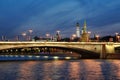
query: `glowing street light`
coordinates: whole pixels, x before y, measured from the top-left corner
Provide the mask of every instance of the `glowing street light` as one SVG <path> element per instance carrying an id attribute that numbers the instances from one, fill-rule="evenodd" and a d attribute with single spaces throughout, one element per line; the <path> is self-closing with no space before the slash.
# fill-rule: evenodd
<path id="1" fill-rule="evenodd" d="M 28 31 L 30 35 L 29 38 L 30 41 L 32 37 L 32 34 L 33 30 L 31 29 L 28 30 Z"/>
<path id="2" fill-rule="evenodd" d="M 28 30 L 30 34 L 34 31 L 31 29 Z"/>
<path id="3" fill-rule="evenodd" d="M 116 38 L 116 42 L 119 41 L 119 33 L 117 31 L 115 34 Z"/>
<path id="4" fill-rule="evenodd" d="M 56 35 L 57 39 L 56 37 L 57 41 L 59 41 L 61 40 L 60 31 L 59 30 L 55 31 L 58 33 Z"/>
<path id="5" fill-rule="evenodd" d="M 46 36 L 47 38 L 51 35 L 47 33 Z"/>
<path id="6" fill-rule="evenodd" d="M 115 32 L 116 36 L 120 33 L 116 32 L 116 34 Z"/>
<path id="7" fill-rule="evenodd" d="M 2 35 L 2 41 L 4 41 L 5 40 L 5 36 Z"/>
<path id="8" fill-rule="evenodd" d="M 60 34 L 60 31 L 59 30 L 55 31 L 59 34 Z"/>
<path id="9" fill-rule="evenodd" d="M 88 34 L 91 34 L 91 31 L 88 31 Z"/>
<path id="10" fill-rule="evenodd" d="M 22 35 L 25 39 L 27 34 L 26 33 L 26 32 L 23 32 Z"/>
<path id="11" fill-rule="evenodd" d="M 26 36 L 26 33 L 24 32 L 23 31 L 22 36 Z"/>
<path id="12" fill-rule="evenodd" d="M 89 40 L 87 41 L 91 41 L 90 40 L 91 31 L 88 31 L 88 38 Z"/>
<path id="13" fill-rule="evenodd" d="M 73 40 L 78 36 L 76 34 L 72 34 L 71 39 L 72 40 Z"/>
<path id="14" fill-rule="evenodd" d="M 99 41 L 99 37 L 101 36 L 97 35 L 96 36 L 97 41 Z"/>
<path id="15" fill-rule="evenodd" d="M 48 40 L 48 39 L 50 36 L 51 35 L 47 33 L 46 36 L 47 42 Z"/>
<path id="16" fill-rule="evenodd" d="M 117 36 L 117 40 L 119 43 L 120 40 L 120 36 L 118 34 Z"/>
<path id="17" fill-rule="evenodd" d="M 72 37 L 76 38 L 78 36 L 76 34 L 72 34 Z"/>

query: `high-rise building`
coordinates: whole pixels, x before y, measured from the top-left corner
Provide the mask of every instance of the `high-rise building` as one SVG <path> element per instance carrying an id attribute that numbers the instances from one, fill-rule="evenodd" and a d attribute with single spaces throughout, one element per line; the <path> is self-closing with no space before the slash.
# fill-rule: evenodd
<path id="1" fill-rule="evenodd" d="M 80 26 L 78 22 L 76 25 L 76 37 L 79 38 L 80 38 Z"/>

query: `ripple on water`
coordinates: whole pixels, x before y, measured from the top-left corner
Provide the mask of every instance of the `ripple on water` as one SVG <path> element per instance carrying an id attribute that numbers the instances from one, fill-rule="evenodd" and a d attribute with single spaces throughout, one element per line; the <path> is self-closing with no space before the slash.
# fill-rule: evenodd
<path id="1" fill-rule="evenodd" d="M 0 62 L 0 80 L 92 80 L 119 80 L 120 78 L 120 61 L 118 60 L 66 60 L 54 60 L 52 61 L 16 61 L 4 62 Z"/>

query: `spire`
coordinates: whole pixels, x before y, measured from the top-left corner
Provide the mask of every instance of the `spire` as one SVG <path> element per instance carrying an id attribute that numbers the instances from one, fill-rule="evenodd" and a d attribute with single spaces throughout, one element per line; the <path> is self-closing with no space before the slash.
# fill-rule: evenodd
<path id="1" fill-rule="evenodd" d="M 84 22 L 84 26 L 86 29 L 86 19 Z"/>
<path id="2" fill-rule="evenodd" d="M 87 32 L 86 21 L 86 19 L 84 22 L 83 33 L 86 33 Z"/>

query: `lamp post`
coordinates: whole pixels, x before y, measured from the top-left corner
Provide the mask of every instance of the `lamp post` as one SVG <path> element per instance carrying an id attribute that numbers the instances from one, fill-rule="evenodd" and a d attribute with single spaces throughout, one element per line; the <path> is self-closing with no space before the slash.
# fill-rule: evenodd
<path id="1" fill-rule="evenodd" d="M 60 31 L 59 30 L 55 31 L 57 32 L 56 37 L 57 35 L 57 41 L 60 41 L 61 37 L 60 36 Z"/>
<path id="2" fill-rule="evenodd" d="M 96 35 L 96 40 L 99 41 L 100 36 L 98 35 Z"/>
<path id="3" fill-rule="evenodd" d="M 90 39 L 91 31 L 88 31 L 88 41 L 90 41 Z"/>
<path id="4" fill-rule="evenodd" d="M 77 36 L 76 34 L 72 34 L 71 39 L 73 42 Z"/>
<path id="5" fill-rule="evenodd" d="M 55 31 L 59 34 L 60 34 L 60 31 L 59 30 Z"/>
<path id="6" fill-rule="evenodd" d="M 3 34 L 2 36 L 2 41 L 4 41 L 5 40 L 5 36 Z"/>
<path id="7" fill-rule="evenodd" d="M 120 40 L 120 36 L 118 34 L 117 36 L 117 40 L 119 43 Z"/>
<path id="8" fill-rule="evenodd" d="M 48 41 L 49 36 L 51 35 L 47 33 L 46 36 L 46 40 Z"/>
<path id="9" fill-rule="evenodd" d="M 23 38 L 25 38 L 26 41 L 26 32 L 23 32 L 22 34 Z"/>
<path id="10" fill-rule="evenodd" d="M 19 41 L 19 36 L 18 34 L 15 38 L 16 41 Z"/>
<path id="11" fill-rule="evenodd" d="M 30 29 L 28 31 L 30 35 L 29 36 L 29 40 L 32 40 L 32 33 L 33 31 L 34 30 Z"/>
<path id="12" fill-rule="evenodd" d="M 115 35 L 116 39 L 116 43 L 118 41 L 118 37 L 119 33 L 116 32 Z"/>

